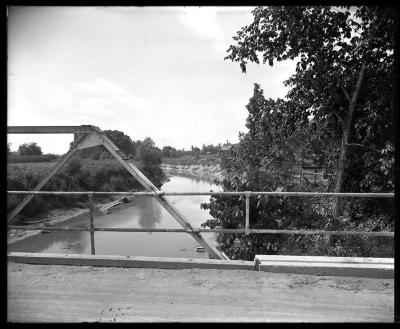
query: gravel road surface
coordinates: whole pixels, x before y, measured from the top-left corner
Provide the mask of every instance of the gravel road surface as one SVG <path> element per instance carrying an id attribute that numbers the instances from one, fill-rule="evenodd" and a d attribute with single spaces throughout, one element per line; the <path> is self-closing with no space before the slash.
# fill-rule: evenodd
<path id="1" fill-rule="evenodd" d="M 127 268 L 51 265 L 32 265 L 9 262 L 7 288 L 8 322 L 15 322 L 254 322 L 393 322 L 394 312 L 394 279 L 375 279 L 285 274 L 240 270 L 195 269 L 173 270 L 146 268 Z"/>

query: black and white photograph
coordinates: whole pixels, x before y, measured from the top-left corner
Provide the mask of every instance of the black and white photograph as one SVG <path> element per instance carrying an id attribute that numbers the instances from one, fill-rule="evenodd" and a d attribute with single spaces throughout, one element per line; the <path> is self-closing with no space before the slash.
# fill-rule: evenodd
<path id="1" fill-rule="evenodd" d="M 399 8 L 386 5 L 276 5 L 267 6 L 33 6 L 11 5 L 2 8 L 6 13 L 7 182 L 6 243 L 6 323 L 386 323 L 400 322 L 399 306 L 395 302 L 395 251 L 399 245 L 394 217 L 398 214 L 395 159 L 398 118 L 398 32 Z"/>

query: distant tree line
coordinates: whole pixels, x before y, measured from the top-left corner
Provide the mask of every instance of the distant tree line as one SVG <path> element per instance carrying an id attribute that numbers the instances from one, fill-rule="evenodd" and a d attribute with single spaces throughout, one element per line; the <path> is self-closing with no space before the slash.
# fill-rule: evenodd
<path id="1" fill-rule="evenodd" d="M 192 145 L 190 150 L 186 150 L 182 149 L 180 150 L 175 148 L 171 146 L 167 146 L 163 147 L 162 151 L 162 155 L 163 157 L 172 158 L 186 156 L 195 156 L 196 158 L 200 155 L 212 154 L 215 155 L 219 153 L 221 151 L 222 147 L 221 143 L 217 144 L 219 145 L 207 144 L 203 144 L 201 150 L 200 148 Z M 226 145 L 231 145 L 228 141 Z"/>

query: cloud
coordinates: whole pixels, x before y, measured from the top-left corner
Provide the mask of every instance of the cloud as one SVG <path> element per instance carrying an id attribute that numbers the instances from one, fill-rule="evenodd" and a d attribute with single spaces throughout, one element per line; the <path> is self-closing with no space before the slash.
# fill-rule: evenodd
<path id="1" fill-rule="evenodd" d="M 124 87 L 104 78 L 99 78 L 92 82 L 72 82 L 66 85 L 54 85 L 43 82 L 38 86 L 36 104 L 44 111 L 48 110 L 54 113 L 61 113 L 68 115 L 69 119 L 85 119 L 94 121 L 100 118 L 109 119 L 122 114 L 121 111 L 130 110 L 138 108 L 142 108 L 145 104 L 144 100 L 128 91 Z"/>
<path id="2" fill-rule="evenodd" d="M 179 17 L 180 22 L 186 26 L 192 31 L 200 38 L 213 40 L 215 48 L 220 48 L 224 46 L 225 37 L 222 28 L 218 25 L 217 20 L 217 8 L 213 7 L 184 7 Z"/>
<path id="3" fill-rule="evenodd" d="M 130 93 L 123 87 L 104 78 L 99 78 L 90 83 L 80 82 L 73 82 L 69 87 L 75 97 L 93 104 L 94 105 L 101 105 L 111 109 L 116 107 L 119 105 L 125 105 L 136 108 L 137 107 L 143 107 L 145 103 L 143 99 Z"/>

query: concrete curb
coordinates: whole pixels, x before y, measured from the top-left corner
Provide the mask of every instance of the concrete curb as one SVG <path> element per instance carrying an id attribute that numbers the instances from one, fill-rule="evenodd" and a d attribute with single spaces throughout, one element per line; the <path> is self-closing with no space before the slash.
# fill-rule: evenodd
<path id="1" fill-rule="evenodd" d="M 286 273 L 305 274 L 331 276 L 359 277 L 389 279 L 394 278 L 394 258 L 372 258 L 350 257 L 336 257 L 314 256 L 292 256 L 270 255 L 255 255 L 255 266 L 256 270 L 261 271 L 280 273 Z"/>
<path id="2" fill-rule="evenodd" d="M 9 252 L 7 261 L 19 263 L 53 265 L 91 266 L 112 267 L 147 268 L 174 269 L 187 269 L 191 268 L 212 269 L 237 270 L 255 270 L 254 262 L 250 261 L 232 260 L 227 261 L 223 260 L 203 259 L 181 258 L 153 257 L 129 256 L 105 255 L 91 255 L 69 254 L 25 253 L 21 252 Z"/>
<path id="3" fill-rule="evenodd" d="M 8 261 L 18 263 L 52 265 L 88 266 L 109 267 L 146 268 L 173 269 L 189 269 L 193 268 L 208 269 L 241 270 L 261 271 L 277 273 L 285 273 L 328 276 L 358 277 L 375 278 L 383 279 L 387 278 L 391 279 L 394 278 L 394 259 L 354 258 L 328 257 L 298 256 L 256 255 L 254 261 L 201 259 L 183 258 L 151 257 L 134 256 L 100 255 L 60 254 L 9 252 L 8 255 Z"/>

